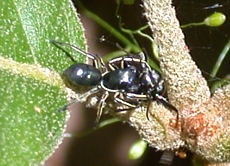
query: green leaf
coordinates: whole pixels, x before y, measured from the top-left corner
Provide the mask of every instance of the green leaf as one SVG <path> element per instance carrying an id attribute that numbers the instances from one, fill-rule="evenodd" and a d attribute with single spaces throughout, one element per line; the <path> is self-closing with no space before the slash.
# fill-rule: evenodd
<path id="1" fill-rule="evenodd" d="M 68 114 L 64 113 L 55 112 L 66 103 L 66 92 L 64 84 L 59 75 L 59 74 L 72 63 L 61 50 L 47 41 L 53 39 L 75 45 L 82 49 L 85 48 L 83 35 L 83 31 L 75 10 L 70 2 L 66 0 L 45 1 L 35 0 L 2 0 L 0 3 L 0 31 L 0 73 L 1 77 L 0 82 L 0 99 L 1 103 L 0 108 L 0 155 L 0 160 L 1 166 L 22 165 L 36 165 L 41 163 L 51 155 L 63 138 L 63 133 Z M 83 62 L 86 58 L 70 50 L 68 50 L 78 62 Z"/>

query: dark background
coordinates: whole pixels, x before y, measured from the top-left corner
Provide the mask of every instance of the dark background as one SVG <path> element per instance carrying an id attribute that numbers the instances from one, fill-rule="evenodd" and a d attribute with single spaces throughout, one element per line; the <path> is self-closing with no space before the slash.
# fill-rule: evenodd
<path id="1" fill-rule="evenodd" d="M 156 152 L 154 148 L 148 148 L 143 157 L 140 159 L 133 161 L 127 159 L 127 153 L 129 148 L 139 137 L 134 129 L 126 124 L 118 123 L 106 127 L 84 137 L 80 138 L 66 138 L 61 146 L 51 158 L 47 161 L 45 165 L 56 166 L 118 166 L 122 165 L 131 166 L 144 166 L 149 165 L 160 166 L 160 158 L 163 152 Z M 193 22 L 200 22 L 215 11 L 224 13 L 227 17 L 226 21 L 222 26 L 213 28 L 205 26 L 191 27 L 183 30 L 186 37 L 186 42 L 191 52 L 192 57 L 200 69 L 204 71 L 204 75 L 208 80 L 210 73 L 221 51 L 230 38 L 230 0 L 174 0 L 173 3 L 177 12 L 177 16 L 180 21 L 181 25 Z M 89 45 L 89 52 L 103 55 L 118 48 L 114 44 L 120 42 L 113 37 L 111 32 L 106 31 L 92 20 L 84 16 L 80 8 L 76 5 L 77 10 L 81 13 L 81 19 L 86 30 L 87 41 Z M 72 108 L 71 117 L 69 122 L 67 132 L 77 134 L 90 130 L 93 126 L 95 118 L 96 110 L 84 110 L 84 105 L 79 104 Z M 112 25 L 118 29 L 118 20 L 115 16 L 115 12 L 117 5 L 114 0 L 82 0 L 81 2 L 91 11 L 95 13 Z M 142 14 L 143 10 L 140 6 L 141 1 L 137 1 L 132 5 L 127 5 L 121 4 L 119 14 L 122 18 L 123 27 L 130 29 L 137 29 L 146 24 L 146 20 Z M 174 156 L 172 166 L 187 166 L 191 165 L 192 153 L 187 151 L 188 157 L 184 159 Z M 227 56 L 217 76 L 221 78 L 229 74 L 230 58 Z M 137 37 L 139 43 L 144 49 L 150 50 L 150 43 L 143 38 Z M 104 42 L 99 42 L 102 35 L 107 40 Z M 151 34 L 149 30 L 144 32 Z M 109 117 L 103 116 L 103 120 Z M 209 84 L 213 83 L 210 79 Z M 150 51 L 148 55 L 152 56 Z"/>

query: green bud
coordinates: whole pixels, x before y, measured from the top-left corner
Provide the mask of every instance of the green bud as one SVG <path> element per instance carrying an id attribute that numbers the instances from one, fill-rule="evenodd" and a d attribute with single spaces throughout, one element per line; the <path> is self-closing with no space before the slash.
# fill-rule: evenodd
<path id="1" fill-rule="evenodd" d="M 217 12 L 214 13 L 208 17 L 204 20 L 204 24 L 211 27 L 216 27 L 221 25 L 225 22 L 226 18 L 226 17 L 223 13 Z"/>
<path id="2" fill-rule="evenodd" d="M 135 160 L 140 158 L 144 153 L 146 149 L 147 145 L 147 143 L 142 140 L 138 140 L 138 141 L 134 143 L 131 147 L 129 151 L 128 158 L 132 160 Z"/>

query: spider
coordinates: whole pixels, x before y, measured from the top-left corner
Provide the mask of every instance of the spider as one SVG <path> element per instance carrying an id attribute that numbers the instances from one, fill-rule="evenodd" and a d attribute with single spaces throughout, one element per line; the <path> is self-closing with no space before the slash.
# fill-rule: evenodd
<path id="1" fill-rule="evenodd" d="M 110 94 L 112 94 L 116 103 L 122 104 L 126 106 L 130 109 L 136 108 L 142 106 L 142 102 L 149 102 L 156 100 L 173 110 L 178 114 L 177 109 L 167 101 L 167 99 L 162 96 L 164 93 L 164 83 L 159 73 L 158 73 L 150 67 L 146 61 L 146 56 L 142 53 L 138 55 L 131 54 L 126 56 L 112 59 L 107 63 L 107 67 L 101 57 L 85 52 L 74 46 L 66 43 L 65 43 L 52 40 L 50 41 L 56 45 L 61 45 L 69 47 L 78 52 L 93 60 L 93 65 L 82 63 L 74 63 L 63 72 L 64 79 L 74 85 L 80 85 L 86 87 L 93 87 L 89 91 L 85 93 L 78 98 L 69 103 L 58 111 L 66 110 L 68 106 L 75 102 L 79 102 L 81 98 L 86 98 L 91 95 L 103 91 L 100 101 L 98 103 L 98 109 L 95 124 L 98 124 L 101 116 L 106 105 L 106 101 Z M 148 109 L 146 113 L 148 120 Z M 122 111 L 121 109 L 116 111 Z"/>

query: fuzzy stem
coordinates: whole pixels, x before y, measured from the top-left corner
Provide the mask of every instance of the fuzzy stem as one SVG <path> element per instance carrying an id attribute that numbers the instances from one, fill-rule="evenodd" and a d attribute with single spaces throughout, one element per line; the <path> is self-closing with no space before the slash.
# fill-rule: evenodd
<path id="1" fill-rule="evenodd" d="M 168 94 L 171 103 L 175 104 L 178 109 L 185 105 L 185 104 L 189 105 L 192 103 L 198 105 L 208 100 L 210 96 L 210 92 L 206 80 L 202 76 L 200 71 L 193 60 L 190 57 L 188 48 L 185 43 L 184 39 L 184 35 L 181 30 L 178 20 L 177 20 L 175 11 L 171 4 L 171 0 L 145 0 L 143 2 L 146 13 L 145 14 L 150 26 L 152 30 L 154 39 L 159 48 L 159 55 L 160 65 L 164 75 L 167 86 Z M 198 96 L 199 100 L 193 100 L 198 98 Z"/>
<path id="2" fill-rule="evenodd" d="M 230 85 L 218 90 L 211 98 L 210 93 L 206 80 L 202 76 L 200 71 L 191 58 L 189 54 L 189 51 L 184 41 L 184 36 L 182 32 L 173 7 L 171 6 L 172 2 L 169 0 L 143 0 L 143 5 L 146 13 L 145 14 L 153 33 L 153 37 L 159 49 L 159 56 L 160 66 L 163 72 L 165 82 L 166 82 L 167 91 L 170 102 L 179 109 L 181 130 L 179 130 L 180 136 L 178 139 L 185 141 L 187 147 L 195 153 L 210 161 L 223 162 L 230 161 L 230 139 L 229 141 L 230 135 L 229 129 L 230 123 L 230 110 Z M 166 124 L 170 125 L 171 120 L 167 121 L 167 118 L 157 114 L 161 110 L 153 104 L 151 112 L 154 112 L 153 117 L 160 120 L 159 121 L 165 129 L 165 134 L 169 137 L 160 143 L 165 143 L 178 133 L 174 129 L 175 135 L 170 135 L 171 129 Z M 152 146 L 160 146 L 157 144 L 149 137 L 148 133 L 143 134 L 143 131 L 139 132 Z M 170 148 L 176 147 L 172 145 L 168 147 Z M 165 111 L 163 116 L 167 116 Z M 141 130 L 143 127 L 138 126 Z M 156 109 L 158 111 L 152 111 Z"/>

